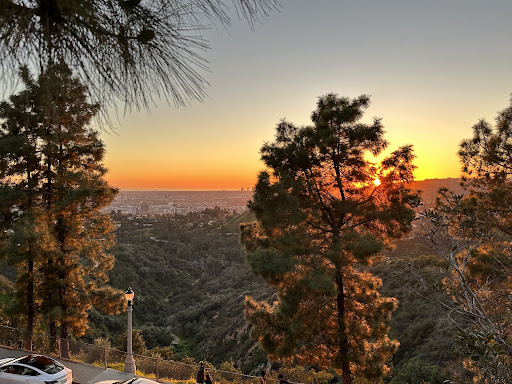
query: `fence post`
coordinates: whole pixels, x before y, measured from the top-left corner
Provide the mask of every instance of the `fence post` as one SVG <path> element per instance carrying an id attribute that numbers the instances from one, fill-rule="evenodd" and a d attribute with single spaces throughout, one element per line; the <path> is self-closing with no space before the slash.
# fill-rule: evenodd
<path id="1" fill-rule="evenodd" d="M 107 348 L 108 347 L 104 346 L 104 368 L 106 371 L 107 367 Z"/>
<path id="2" fill-rule="evenodd" d="M 159 360 L 161 359 L 157 358 L 156 361 L 156 381 L 159 381 Z"/>

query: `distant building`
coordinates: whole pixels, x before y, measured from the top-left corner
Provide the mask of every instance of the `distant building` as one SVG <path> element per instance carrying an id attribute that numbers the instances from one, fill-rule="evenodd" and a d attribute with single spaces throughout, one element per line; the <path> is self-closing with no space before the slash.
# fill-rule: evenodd
<path id="1" fill-rule="evenodd" d="M 119 206 L 118 209 L 123 214 L 136 215 L 138 210 L 138 207 L 136 206 Z"/>
<path id="2" fill-rule="evenodd" d="M 181 208 L 176 208 L 176 214 L 186 214 L 188 213 L 188 209 L 187 208 L 183 208 L 179 207 Z"/>

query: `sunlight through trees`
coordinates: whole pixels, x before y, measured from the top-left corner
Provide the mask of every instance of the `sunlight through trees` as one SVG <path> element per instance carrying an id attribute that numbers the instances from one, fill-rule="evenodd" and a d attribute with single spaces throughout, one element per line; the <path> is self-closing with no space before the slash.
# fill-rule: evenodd
<path id="1" fill-rule="evenodd" d="M 360 121 L 370 101 L 367 96 L 350 99 L 331 94 L 319 98 L 317 108 L 312 114 L 312 126 L 298 127 L 284 120 L 278 124 L 275 141 L 264 145 L 260 153 L 268 170 L 260 174 L 251 208 L 258 221 L 241 226 L 241 237 L 253 270 L 278 290 L 276 303 L 257 302 L 249 297 L 246 302 L 246 313 L 252 326 L 252 333 L 270 357 L 326 368 L 334 368 L 342 372 L 344 384 L 351 383 L 353 375 L 376 380 L 390 373 L 387 364 L 397 347 L 397 341 L 389 339 L 387 321 L 397 304 L 394 299 L 381 296 L 378 291 L 382 281 L 369 273 L 366 267 L 388 240 L 399 237 L 410 229 L 414 213 L 410 206 L 417 198 L 409 189 L 407 184 L 413 180 L 412 147 L 407 145 L 395 151 L 378 166 L 366 160 L 365 153 L 379 154 L 387 145 L 381 120 L 376 118 L 370 125 Z M 382 182 L 379 186 L 373 182 L 376 178 Z"/>

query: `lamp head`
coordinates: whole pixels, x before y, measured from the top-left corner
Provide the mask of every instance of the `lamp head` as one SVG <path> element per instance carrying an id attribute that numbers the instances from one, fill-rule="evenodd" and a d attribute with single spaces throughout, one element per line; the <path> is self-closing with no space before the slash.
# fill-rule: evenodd
<path id="1" fill-rule="evenodd" d="M 125 294 L 125 297 L 128 302 L 128 305 L 131 305 L 131 303 L 134 297 L 134 291 L 129 287 Z"/>

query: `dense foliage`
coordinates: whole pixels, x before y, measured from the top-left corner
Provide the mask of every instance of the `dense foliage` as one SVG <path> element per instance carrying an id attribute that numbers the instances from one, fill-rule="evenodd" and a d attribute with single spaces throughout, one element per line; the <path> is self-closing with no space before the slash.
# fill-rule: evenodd
<path id="1" fill-rule="evenodd" d="M 218 364 L 231 359 L 248 371 L 267 361 L 265 356 L 248 337 L 248 331 L 242 313 L 245 296 L 250 294 L 266 299 L 272 294 L 260 278 L 254 276 L 248 266 L 239 244 L 237 230 L 239 222 L 247 219 L 246 215 L 237 215 L 217 209 L 182 216 L 135 217 L 112 214 L 118 224 L 118 245 L 113 248 L 116 259 L 116 264 L 110 275 L 112 285 L 123 290 L 130 286 L 135 290 L 134 309 L 134 324 L 141 329 L 148 348 L 173 345 L 175 358 L 180 359 L 187 355 Z M 126 322 L 122 317 L 103 317 L 95 311 L 90 317 L 96 321 L 96 327 L 87 335 L 91 340 L 99 335 L 113 338 L 124 331 Z"/>
<path id="2" fill-rule="evenodd" d="M 457 329 L 454 323 L 448 318 L 449 310 L 439 306 L 438 300 L 448 298 L 444 291 L 437 295 L 447 264 L 437 259 L 429 248 L 413 238 L 396 241 L 394 249 L 386 250 L 371 268 L 371 272 L 380 277 L 383 281 L 382 294 L 396 298 L 398 302 L 398 307 L 391 318 L 389 335 L 400 342 L 399 348 L 393 356 L 393 370 L 390 382 L 392 384 L 420 382 L 425 381 L 431 384 L 440 383 L 452 374 L 447 373 L 454 371 L 456 358 L 454 346 L 456 341 Z"/>
<path id="3" fill-rule="evenodd" d="M 148 348 L 173 345 L 175 360 L 188 354 L 198 360 L 208 360 L 217 365 L 221 362 L 232 360 L 246 373 L 268 364 L 265 356 L 250 338 L 242 312 L 245 294 L 261 299 L 270 298 L 273 294 L 264 281 L 253 275 L 240 248 L 235 231 L 239 222 L 250 221 L 248 214 L 235 215 L 220 211 L 206 211 L 201 214 L 190 214 L 185 216 L 136 218 L 114 214 L 113 216 L 121 225 L 118 229 L 118 245 L 114 249 L 117 258 L 116 265 L 110 274 L 112 284 L 121 289 L 131 286 L 136 290 L 134 318 L 136 326 L 141 330 Z M 446 319 L 446 312 L 438 308 L 437 298 L 427 290 L 424 279 L 439 284 L 439 269 L 446 266 L 434 259 L 428 248 L 413 239 L 396 242 L 396 249 L 386 252 L 371 268 L 371 272 L 383 280 L 382 295 L 398 298 L 398 307 L 390 321 L 390 337 L 399 341 L 400 346 L 393 359 L 392 379 L 402 372 L 402 377 L 407 371 L 440 372 L 451 369 L 455 359 L 454 348 L 456 333 L 452 323 Z M 89 315 L 95 326 L 87 335 L 90 340 L 99 336 L 110 337 L 114 345 L 121 348 L 114 340 L 125 331 L 126 319 L 122 316 L 102 316 L 94 312 Z M 419 183 L 420 187 L 429 191 L 427 183 Z"/>

